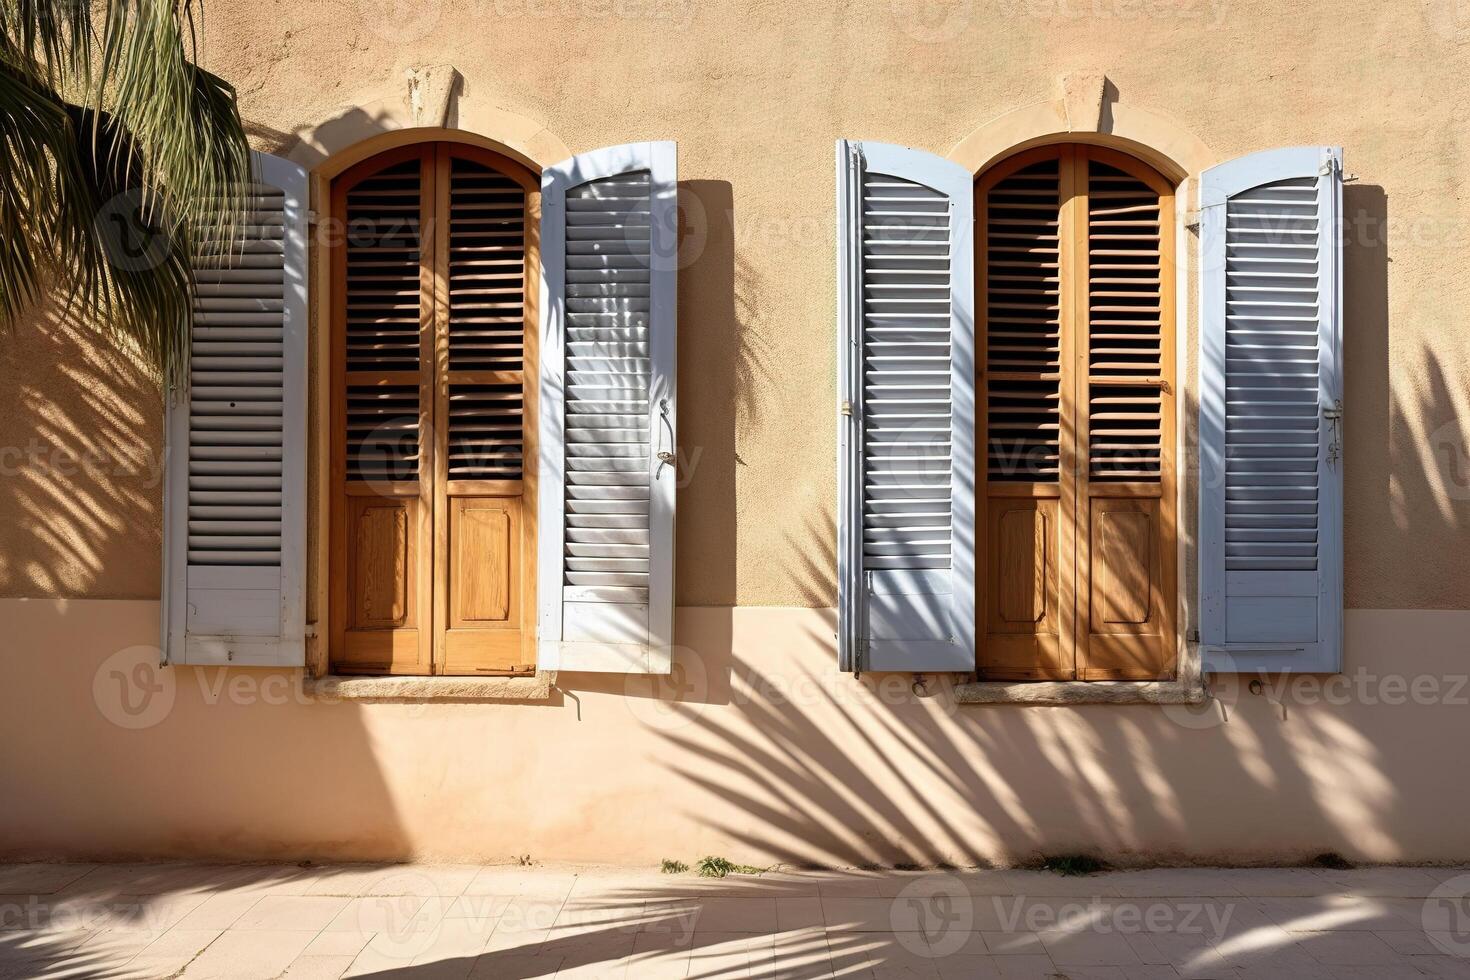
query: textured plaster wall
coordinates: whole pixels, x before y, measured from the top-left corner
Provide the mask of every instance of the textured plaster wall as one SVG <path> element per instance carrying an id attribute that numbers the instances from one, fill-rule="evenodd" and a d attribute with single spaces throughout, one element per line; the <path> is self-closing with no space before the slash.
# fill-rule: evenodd
<path id="1" fill-rule="evenodd" d="M 1470 582 L 1470 460 L 1464 448 L 1469 415 L 1470 208 L 1463 81 L 1470 66 L 1470 20 L 1456 1 L 1266 3 L 1259 0 L 1066 0 L 723 3 L 682 0 L 367 0 L 309 3 L 213 1 L 203 29 L 207 65 L 238 85 L 243 112 L 259 145 L 313 164 L 326 146 L 402 122 L 408 66 L 452 63 L 464 78 L 455 114 L 466 126 L 502 111 L 531 129 L 515 136 L 577 151 L 644 138 L 678 140 L 688 249 L 680 283 L 681 440 L 692 476 L 679 497 L 678 601 L 685 605 L 833 604 L 834 281 L 832 142 L 837 136 L 884 139 L 944 153 L 981 124 L 1015 108 L 1055 98 L 1060 74 L 1105 71 L 1118 102 L 1169 116 L 1219 158 L 1291 143 L 1342 143 L 1354 181 L 1347 186 L 1346 602 L 1350 607 L 1461 608 Z M 0 481 L 0 594 L 151 597 L 157 592 L 158 486 L 146 476 L 59 472 L 10 457 Z M 76 327 L 23 324 L 0 351 L 0 447 L 24 446 L 38 431 L 51 449 L 82 450 L 100 443 L 134 454 L 158 445 L 158 403 L 144 375 L 114 355 L 93 350 Z"/>
<path id="2" fill-rule="evenodd" d="M 1046 854 L 1096 852 L 1113 861 L 1283 862 L 1335 851 L 1356 862 L 1463 861 L 1470 856 L 1470 783 L 1451 774 L 1470 696 L 1461 658 L 1470 612 L 1352 610 L 1347 616 L 1347 675 L 1248 693 L 1243 677 L 1216 684 L 1220 701 L 1200 706 L 957 706 L 942 678 L 930 678 L 925 697 L 912 696 L 910 676 L 846 675 L 834 672 L 831 611 L 793 608 L 680 609 L 676 674 L 667 679 L 561 674 L 549 701 L 531 703 L 317 703 L 299 695 L 299 672 L 151 667 L 158 603 L 0 599 L 0 800 L 0 858 L 130 858 L 373 859 L 590 861 L 644 866 L 713 854 L 753 864 L 1009 864 Z"/>

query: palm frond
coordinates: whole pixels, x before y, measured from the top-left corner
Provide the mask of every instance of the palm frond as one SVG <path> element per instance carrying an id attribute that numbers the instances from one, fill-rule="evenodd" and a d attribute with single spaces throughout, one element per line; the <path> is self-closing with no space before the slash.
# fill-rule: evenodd
<path id="1" fill-rule="evenodd" d="M 196 0 L 0 0 L 0 287 L 0 323 L 12 323 L 50 287 L 63 289 L 74 306 L 84 306 L 105 329 L 136 344 L 174 384 L 186 377 L 193 293 L 189 254 L 231 241 L 246 206 L 250 154 L 232 86 L 196 65 Z"/>
<path id="2" fill-rule="evenodd" d="M 168 190 L 179 220 L 209 238 L 232 229 L 234 217 L 244 208 L 244 188 L 249 179 L 249 156 L 232 86 L 189 61 L 186 39 L 193 45 L 191 1 L 153 0 L 129 3 L 114 1 L 110 8 L 96 84 L 108 94 L 107 108 L 133 139 L 133 147 L 145 155 L 145 199 L 160 187 Z"/>
<path id="3" fill-rule="evenodd" d="M 68 77 L 85 76 L 91 62 L 93 34 L 92 4 L 77 0 L 0 0 L 0 60 L 10 64 L 13 70 L 34 71 L 52 87 L 60 87 Z"/>

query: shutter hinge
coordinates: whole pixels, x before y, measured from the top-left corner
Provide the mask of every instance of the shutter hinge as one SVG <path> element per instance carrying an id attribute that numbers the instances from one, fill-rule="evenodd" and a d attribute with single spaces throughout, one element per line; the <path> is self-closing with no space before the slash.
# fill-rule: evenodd
<path id="1" fill-rule="evenodd" d="M 314 209 L 308 209 L 306 212 L 306 219 L 308 227 L 316 226 L 319 222 L 319 213 Z"/>
<path id="2" fill-rule="evenodd" d="M 1329 176 L 1338 170 L 1339 164 L 1335 156 L 1329 154 L 1324 159 L 1319 168 L 1319 176 Z"/>
<path id="3" fill-rule="evenodd" d="M 318 636 L 318 624 L 315 622 L 310 622 L 305 625 L 304 634 L 308 638 L 314 638 Z"/>
<path id="4" fill-rule="evenodd" d="M 867 663 L 869 642 L 867 637 L 857 637 L 854 661 L 854 673 L 859 675 Z"/>
<path id="5" fill-rule="evenodd" d="M 842 400 L 840 407 L 840 413 L 844 416 L 850 417 L 853 415 L 851 402 L 848 400 Z"/>
<path id="6" fill-rule="evenodd" d="M 1201 211 L 1196 209 L 1187 211 L 1185 217 L 1184 225 L 1186 229 L 1198 232 L 1201 225 Z"/>

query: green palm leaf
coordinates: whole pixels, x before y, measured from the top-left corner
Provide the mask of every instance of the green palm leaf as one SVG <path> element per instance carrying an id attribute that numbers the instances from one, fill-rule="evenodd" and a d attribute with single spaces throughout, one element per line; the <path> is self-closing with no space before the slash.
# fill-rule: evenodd
<path id="1" fill-rule="evenodd" d="M 244 205 L 250 155 L 232 87 L 196 65 L 193 0 L 112 0 L 94 5 L 74 0 L 0 0 L 0 311 L 0 320 L 12 324 L 50 289 L 58 289 L 104 331 L 142 351 L 173 386 L 185 380 L 194 290 L 188 258 L 196 249 L 231 240 Z"/>

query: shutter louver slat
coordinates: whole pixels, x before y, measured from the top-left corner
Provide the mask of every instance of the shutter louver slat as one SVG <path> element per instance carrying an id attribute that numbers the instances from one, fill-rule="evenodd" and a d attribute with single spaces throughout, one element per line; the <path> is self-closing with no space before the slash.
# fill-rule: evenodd
<path id="1" fill-rule="evenodd" d="M 420 163 L 409 159 L 357 184 L 346 197 L 346 369 L 350 372 L 389 371 L 418 371 L 420 356 Z"/>
<path id="2" fill-rule="evenodd" d="M 448 450 L 447 471 L 449 480 L 520 481 L 524 475 L 524 413 L 523 384 L 525 312 L 525 192 L 518 182 L 478 161 L 455 156 L 450 162 L 448 361 L 451 374 L 447 423 Z M 461 382 L 464 372 L 496 372 L 505 382 L 490 384 Z"/>
<path id="3" fill-rule="evenodd" d="M 1061 418 L 1060 167 L 1054 158 L 1030 165 L 998 182 L 990 192 L 986 208 L 987 322 L 987 465 L 989 481 L 1057 483 L 1060 468 Z"/>
<path id="4" fill-rule="evenodd" d="M 1089 479 L 1094 482 L 1158 483 L 1162 458 L 1162 399 L 1158 385 L 1145 383 L 1161 376 L 1163 368 L 1161 344 L 1162 282 L 1158 193 L 1140 179 L 1099 161 L 1088 163 L 1088 211 L 1089 423 Z"/>
<path id="5" fill-rule="evenodd" d="M 230 241 L 215 237 L 196 243 L 192 264 L 195 289 L 188 388 L 172 394 L 167 408 L 168 471 L 164 497 L 165 572 L 161 610 L 165 661 L 179 664 L 298 667 L 305 662 L 306 345 L 306 171 L 286 160 L 252 153 L 253 183 L 243 189 L 246 210 Z"/>
<path id="6" fill-rule="evenodd" d="M 843 406 L 839 435 L 839 664 L 843 670 L 961 671 L 974 666 L 974 452 L 973 437 L 974 383 L 971 176 L 961 168 L 924 152 L 878 143 L 837 142 L 840 388 Z"/>
<path id="7" fill-rule="evenodd" d="M 605 601 L 648 602 L 649 547 L 648 516 L 649 430 L 649 323 L 651 283 L 648 255 L 651 208 L 650 174 L 643 172 L 589 182 L 567 192 L 565 319 L 567 334 L 565 362 L 565 488 L 564 601 L 576 601 L 588 589 L 597 589 Z M 598 258 L 599 262 L 573 262 L 576 257 Z M 586 507 L 598 501 L 595 513 Z"/>
<path id="8" fill-rule="evenodd" d="M 1342 507 L 1341 412 L 1341 150 L 1333 147 L 1292 147 L 1253 154 L 1207 170 L 1201 180 L 1202 223 L 1200 442 L 1201 446 L 1200 535 L 1201 634 L 1206 668 L 1223 672 L 1284 670 L 1320 672 L 1340 670 L 1342 653 Z"/>
<path id="9" fill-rule="evenodd" d="M 1320 439 L 1318 330 L 1317 191 L 1315 178 L 1297 178 L 1264 186 L 1225 204 L 1225 566 L 1228 571 L 1316 571 L 1319 528 L 1318 444 Z"/>
<path id="10" fill-rule="evenodd" d="M 457 157 L 451 161 L 451 190 L 449 278 L 450 317 L 449 366 L 451 371 L 522 371 L 523 365 L 525 238 L 524 218 L 525 192 L 516 181 L 479 162 Z M 450 440 L 457 438 L 451 422 Z"/>
<path id="11" fill-rule="evenodd" d="M 863 565 L 865 569 L 946 569 L 950 567 L 951 402 L 949 203 L 941 193 L 908 181 L 872 173 L 864 176 L 862 204 L 865 234 L 861 253 L 865 269 L 883 271 L 863 283 L 863 404 L 864 408 Z"/>
<path id="12" fill-rule="evenodd" d="M 449 393 L 449 434 L 448 479 L 521 480 L 523 471 L 523 397 L 521 384 L 495 385 L 451 385 Z"/>
<path id="13" fill-rule="evenodd" d="M 421 163 L 412 158 L 359 181 L 346 194 L 345 291 L 345 367 L 349 373 L 368 377 L 396 373 L 418 375 L 421 362 Z M 397 384 L 349 384 L 345 390 L 346 474 L 348 482 L 405 482 L 419 479 L 420 403 L 417 381 Z"/>
<path id="14" fill-rule="evenodd" d="M 540 666 L 544 669 L 622 673 L 669 673 L 674 657 L 673 563 L 676 450 L 677 151 L 670 142 L 645 142 L 601 149 L 571 158 L 543 173 L 542 221 L 543 273 L 540 407 L 543 423 L 541 434 Z"/>
<path id="15" fill-rule="evenodd" d="M 216 494 L 260 493 L 277 506 L 281 500 L 283 468 L 283 355 L 281 322 L 284 306 L 284 193 L 268 186 L 252 185 L 248 199 L 252 211 L 237 228 L 242 248 L 269 245 L 256 253 L 269 256 L 271 262 L 244 269 L 236 265 L 236 251 L 206 241 L 196 262 L 195 330 L 191 344 L 187 522 L 187 560 L 190 565 L 279 567 L 281 560 L 281 528 L 278 511 L 235 511 L 232 521 L 220 522 L 206 509 Z M 216 332 L 227 334 L 234 344 L 222 346 L 209 339 Z"/>

